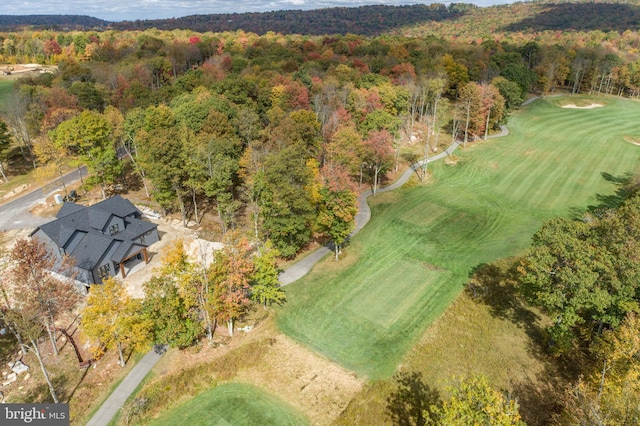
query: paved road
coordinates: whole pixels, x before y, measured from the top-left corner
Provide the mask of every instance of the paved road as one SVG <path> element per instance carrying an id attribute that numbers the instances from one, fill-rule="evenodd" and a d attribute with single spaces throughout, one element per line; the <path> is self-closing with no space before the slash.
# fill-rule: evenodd
<path id="1" fill-rule="evenodd" d="M 129 397 L 155 365 L 159 361 L 166 351 L 166 346 L 162 346 L 151 350 L 138 362 L 115 390 L 111 394 L 87 424 L 87 426 L 107 426 Z"/>
<path id="2" fill-rule="evenodd" d="M 52 182 L 44 186 L 35 189 L 24 195 L 14 200 L 0 206 L 0 230 L 3 231 L 14 229 L 33 229 L 53 219 L 36 216 L 30 213 L 29 210 L 42 201 L 53 192 L 58 191 L 63 187 L 62 178 L 66 186 L 80 179 L 80 172 L 84 178 L 88 171 L 83 167 L 80 171 L 75 170 Z"/>
<path id="3" fill-rule="evenodd" d="M 55 192 L 63 189 L 63 185 L 69 185 L 88 175 L 86 166 L 82 167 L 66 174 L 61 178 L 56 179 L 43 186 L 37 188 L 27 193 L 12 201 L 5 203 L 0 202 L 0 231 L 5 231 L 13 229 L 33 229 L 53 219 L 51 218 L 41 217 L 31 214 L 29 210 Z M 116 150 L 120 159 L 124 158 L 128 155 L 125 149 L 120 147 Z"/>
<path id="4" fill-rule="evenodd" d="M 286 286 L 296 281 L 304 276 L 312 269 L 315 264 L 332 251 L 330 247 L 324 246 L 317 249 L 307 256 L 294 264 L 281 273 L 279 278 L 281 286 Z M 360 194 L 358 198 L 358 212 L 355 219 L 356 225 L 354 230 L 350 236 L 354 235 L 362 229 L 367 224 L 371 217 L 371 210 L 366 200 L 372 193 L 371 189 Z M 424 164 L 425 160 L 421 160 L 407 168 L 403 174 L 393 183 L 385 187 L 378 189 L 376 193 L 382 193 L 394 190 L 404 185 L 416 171 L 420 169 Z M 460 141 L 455 141 L 444 151 L 436 155 L 430 157 L 425 161 L 429 163 L 439 160 L 452 154 L 463 143 Z M 490 135 L 489 138 L 494 138 L 506 136 L 509 132 L 506 126 L 500 125 L 501 133 Z"/>

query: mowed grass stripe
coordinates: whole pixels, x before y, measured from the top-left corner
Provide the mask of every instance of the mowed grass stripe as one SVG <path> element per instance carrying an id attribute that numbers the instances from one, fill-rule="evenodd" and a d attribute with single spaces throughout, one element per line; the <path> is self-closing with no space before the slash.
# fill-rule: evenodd
<path id="1" fill-rule="evenodd" d="M 403 313 L 409 311 L 410 306 L 424 294 L 431 294 L 437 287 L 432 284 L 439 278 L 440 273 L 434 270 L 430 270 L 419 264 L 402 260 L 391 268 L 386 268 L 371 278 L 367 284 L 359 287 L 357 291 L 347 300 L 342 305 L 353 313 L 377 324 L 384 328 L 388 328 L 398 321 Z M 403 279 L 399 281 L 396 275 L 397 267 L 401 268 L 403 272 Z"/>
<path id="2" fill-rule="evenodd" d="M 441 163 L 430 165 L 434 183 L 378 195 L 370 200 L 373 214 L 371 222 L 354 239 L 348 250 L 349 257 L 359 259 L 345 264 L 327 259 L 311 274 L 287 288 L 288 303 L 278 310 L 277 321 L 282 331 L 331 359 L 360 374 L 375 379 L 390 376 L 406 352 L 458 294 L 474 268 L 482 263 L 521 252 L 529 245 L 531 236 L 545 220 L 557 215 L 567 215 L 575 208 L 581 209 L 598 201 L 596 194 L 613 194 L 617 186 L 601 177 L 603 172 L 618 176 L 634 171 L 640 149 L 622 140 L 624 135 L 640 135 L 640 124 L 631 117 L 640 115 L 640 103 L 629 100 L 608 100 L 605 108 L 588 111 L 563 110 L 547 99 L 538 101 L 511 117 L 509 137 L 475 144 L 457 154 L 461 160 L 454 168 Z M 577 114 L 585 112 L 607 112 L 603 114 Z"/>
<path id="3" fill-rule="evenodd" d="M 593 117 L 584 114 L 602 110 L 576 110 L 555 108 L 559 112 L 556 117 L 549 116 L 548 121 L 554 119 L 561 122 L 561 127 L 567 127 L 566 122 L 573 122 L 577 128 L 574 137 L 584 149 L 577 149 L 570 144 L 564 144 L 558 135 L 549 134 L 548 130 L 558 129 L 558 126 L 542 126 L 537 132 L 540 138 L 555 142 L 550 146 L 551 150 L 545 151 L 544 155 L 540 156 L 540 148 L 536 152 L 536 157 L 544 157 L 547 161 L 539 162 L 535 166 L 530 158 L 518 164 L 501 184 L 509 190 L 509 180 L 514 179 L 521 184 L 511 189 L 516 201 L 521 202 L 528 199 L 531 208 L 543 208 L 553 210 L 562 209 L 569 188 L 580 184 L 580 178 L 584 184 L 586 177 L 573 179 L 564 175 L 569 171 L 573 169 L 572 165 L 577 161 L 591 163 L 596 160 L 594 156 L 601 156 L 606 158 L 610 155 L 600 150 L 591 149 L 593 138 L 607 138 L 606 127 L 603 132 L 593 131 L 587 124 L 593 121 Z M 543 167 L 546 169 L 536 171 L 546 176 L 545 180 L 538 183 L 538 187 L 531 187 L 531 180 L 526 177 L 531 175 L 533 167 Z M 589 171 L 575 169 L 574 173 L 587 174 L 591 179 L 593 174 Z M 585 184 L 585 191 L 591 191 Z M 579 118 L 570 118 L 575 116 L 577 112 Z M 599 148 L 603 145 L 594 144 Z M 579 158 L 585 156 L 589 158 Z"/>
<path id="4" fill-rule="evenodd" d="M 619 134 L 611 135 L 601 121 L 596 121 L 602 124 L 598 128 L 590 131 L 587 126 L 575 135 L 583 140 L 582 150 L 575 150 L 572 156 L 567 155 L 567 159 L 562 166 L 567 170 L 572 170 L 569 166 L 575 161 L 590 165 L 582 169 L 573 168 L 574 174 L 562 182 L 555 198 L 552 208 L 559 209 L 565 204 L 566 198 L 580 192 L 579 198 L 589 197 L 593 202 L 597 202 L 597 195 L 592 190 L 598 179 L 604 180 L 603 174 L 608 173 L 616 176 L 617 170 L 633 168 L 631 162 L 637 161 L 640 149 L 635 152 L 626 148 Z M 600 117 L 591 114 L 587 115 L 590 121 L 600 118 L 606 122 L 607 126 L 618 129 L 618 131 L 623 130 L 620 126 L 625 121 L 630 121 L 633 117 L 627 117 L 624 121 L 619 118 L 626 112 L 614 107 L 616 104 L 603 108 L 602 112 L 607 114 Z M 579 111 L 592 113 L 600 111 L 600 108 L 595 110 Z M 617 110 L 618 114 L 614 116 L 611 112 Z M 629 152 L 626 156 L 622 150 Z"/>

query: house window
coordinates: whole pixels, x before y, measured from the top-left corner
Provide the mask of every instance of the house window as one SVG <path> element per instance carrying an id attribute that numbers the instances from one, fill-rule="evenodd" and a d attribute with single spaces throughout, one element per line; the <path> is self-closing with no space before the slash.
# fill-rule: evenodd
<path id="1" fill-rule="evenodd" d="M 110 235 L 111 235 L 115 234 L 119 232 L 119 226 L 117 223 L 111 226 L 110 225 L 109 231 Z"/>
<path id="2" fill-rule="evenodd" d="M 110 264 L 106 263 L 108 264 L 103 265 L 98 268 L 97 272 L 99 279 L 103 279 L 109 276 L 110 274 Z"/>

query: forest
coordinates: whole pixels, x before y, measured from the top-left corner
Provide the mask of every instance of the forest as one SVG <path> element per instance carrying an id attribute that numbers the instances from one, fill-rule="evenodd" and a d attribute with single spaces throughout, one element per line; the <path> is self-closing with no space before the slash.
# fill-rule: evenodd
<path id="1" fill-rule="evenodd" d="M 4 104 L 0 124 L 0 171 L 5 182 L 13 178 L 9 165 L 15 158 L 56 178 L 70 165 L 85 164 L 91 172 L 86 185 L 100 189 L 103 198 L 135 180 L 160 211 L 178 216 L 184 226 L 201 223 L 203 214 L 215 216 L 217 238 L 240 232 L 264 247 L 269 278 L 273 284 L 276 254 L 290 260 L 310 245 L 332 243 L 337 257 L 353 229 L 359 191 L 385 184 L 387 176 L 402 166 L 440 151 L 456 139 L 472 144 L 498 129 L 530 94 L 570 93 L 636 98 L 640 97 L 640 35 L 635 29 L 638 13 L 634 4 L 596 3 L 586 5 L 533 3 L 474 10 L 460 6 L 401 7 L 396 15 L 386 13 L 386 7 L 366 7 L 325 11 L 233 15 L 233 28 L 216 29 L 221 16 L 187 17 L 181 20 L 120 23 L 109 29 L 78 31 L 43 29 L 0 32 L 0 63 L 56 65 L 57 72 L 19 77 Z M 569 422 L 588 419 L 590 424 L 631 424 L 640 416 L 638 380 L 638 320 L 634 315 L 640 301 L 636 243 L 638 211 L 638 188 L 630 178 L 617 205 L 577 221 L 560 219 L 549 222 L 533 237 L 533 248 L 510 269 L 528 302 L 544 310 L 557 321 L 547 329 L 550 352 L 585 358 L 584 377 L 568 390 L 565 410 L 558 414 Z M 165 272 L 150 282 L 146 308 L 151 314 L 162 312 L 161 296 L 180 286 L 199 284 L 178 248 Z M 189 300 L 206 320 L 198 326 L 186 320 L 153 331 L 155 339 L 184 348 L 211 331 L 213 319 L 207 317 L 207 300 Z M 236 300 L 244 304 L 250 281 L 255 281 L 260 268 L 247 262 L 246 241 L 237 240 L 237 250 L 221 253 L 246 270 Z M 591 16 L 595 9 L 603 21 L 598 25 L 566 16 Z M 384 15 L 394 22 L 373 27 L 371 17 Z M 496 406 L 513 411 L 514 404 L 496 399 Z M 229 277 L 231 272 L 212 269 L 210 275 Z M 232 325 L 236 313 L 219 317 Z M 129 154 L 126 162 L 117 154 L 120 148 Z M 519 21 L 493 18 L 518 15 Z M 482 16 L 484 20 L 464 21 L 470 16 Z M 312 28 L 304 19 L 321 22 Z M 346 19 L 368 28 L 344 24 Z M 354 34 L 339 35 L 336 27 Z M 188 315 L 188 307 L 174 316 Z M 393 33 L 375 35 L 394 27 Z"/>
<path id="2" fill-rule="evenodd" d="M 478 7 L 472 4 L 462 3 L 393 6 L 379 5 L 352 7 L 339 7 L 310 10 L 293 10 L 256 13 L 218 13 L 194 15 L 162 19 L 110 22 L 92 17 L 75 15 L 0 15 L 0 31 L 43 30 L 67 31 L 80 30 L 132 30 L 141 31 L 152 28 L 169 31 L 176 30 L 190 30 L 200 32 L 223 32 L 240 30 L 260 35 L 272 32 L 287 35 L 295 34 L 316 35 L 344 35 L 351 34 L 375 36 L 393 32 L 400 34 L 412 34 L 416 31 L 441 37 L 474 37 L 500 33 L 522 33 L 538 35 L 547 31 L 585 31 L 622 32 L 635 30 L 640 22 L 640 8 L 634 0 L 599 2 L 555 2 L 551 0 L 514 3 L 510 5 L 486 8 Z"/>

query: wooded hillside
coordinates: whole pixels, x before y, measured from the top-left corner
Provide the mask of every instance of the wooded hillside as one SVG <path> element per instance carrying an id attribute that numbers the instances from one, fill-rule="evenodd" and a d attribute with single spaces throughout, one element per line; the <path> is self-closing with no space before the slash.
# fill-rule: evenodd
<path id="1" fill-rule="evenodd" d="M 615 31 L 620 33 L 637 29 L 640 23 L 640 6 L 635 0 L 601 2 L 582 1 L 569 3 L 553 1 L 539 1 L 484 7 L 464 3 L 394 6 L 383 5 L 327 8 L 312 10 L 292 10 L 255 13 L 196 14 L 177 18 L 110 22 L 88 16 L 66 15 L 0 15 L 0 31 L 18 31 L 22 29 L 88 30 L 95 29 L 142 30 L 153 28 L 170 31 L 178 29 L 202 32 L 246 31 L 261 35 L 271 32 L 286 34 L 324 35 L 337 34 L 352 34 L 375 36 L 390 32 L 408 35 L 466 38 L 513 33 L 539 34 L 546 31 Z"/>

